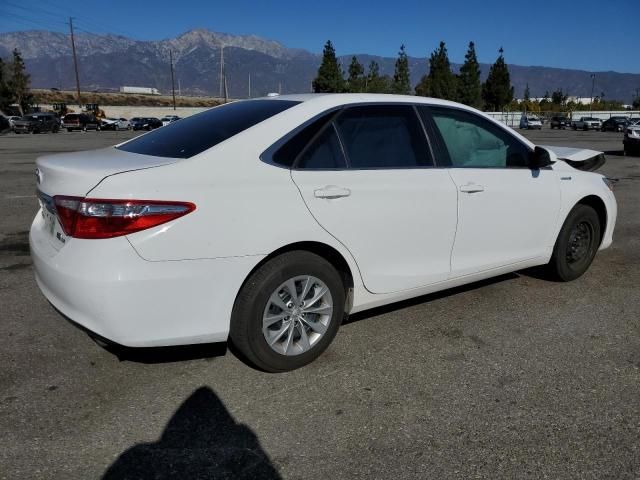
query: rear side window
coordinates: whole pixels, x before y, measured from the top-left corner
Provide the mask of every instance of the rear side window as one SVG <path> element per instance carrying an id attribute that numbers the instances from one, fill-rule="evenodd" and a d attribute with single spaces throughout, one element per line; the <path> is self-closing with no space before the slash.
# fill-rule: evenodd
<path id="1" fill-rule="evenodd" d="M 355 169 L 370 168 L 411 168 L 433 166 L 432 160 L 426 138 L 413 107 L 404 105 L 377 105 L 348 108 L 337 118 L 336 123 L 342 139 L 350 167 Z"/>
<path id="2" fill-rule="evenodd" d="M 299 103 L 295 101 L 283 100 L 249 100 L 236 102 L 217 107 L 170 124 L 124 144 L 117 148 L 124 151 L 135 153 L 162 157 L 177 158 L 189 158 L 210 148 L 257 124 Z"/>
<path id="3" fill-rule="evenodd" d="M 296 168 L 305 169 L 342 169 L 346 168 L 346 164 L 337 134 L 333 125 L 329 125 L 309 146 L 302 154 L 300 158 L 296 164 Z"/>
<path id="4" fill-rule="evenodd" d="M 271 157 L 272 161 L 277 164 L 286 167 L 291 167 L 302 151 L 314 137 L 327 123 L 335 113 L 329 113 L 313 121 L 308 125 L 304 127 L 283 144 Z"/>

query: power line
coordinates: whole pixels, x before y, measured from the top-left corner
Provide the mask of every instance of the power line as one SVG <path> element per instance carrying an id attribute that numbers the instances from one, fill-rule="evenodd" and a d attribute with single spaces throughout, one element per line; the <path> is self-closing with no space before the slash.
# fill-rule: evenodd
<path id="1" fill-rule="evenodd" d="M 16 21 L 23 24 L 27 23 L 42 28 L 49 30 L 59 31 L 62 27 L 58 26 L 57 24 L 53 27 L 51 23 L 46 23 L 41 21 L 32 19 L 25 16 L 10 12 L 4 12 L 3 15 L 5 18 L 8 17 L 13 18 L 14 23 Z"/>

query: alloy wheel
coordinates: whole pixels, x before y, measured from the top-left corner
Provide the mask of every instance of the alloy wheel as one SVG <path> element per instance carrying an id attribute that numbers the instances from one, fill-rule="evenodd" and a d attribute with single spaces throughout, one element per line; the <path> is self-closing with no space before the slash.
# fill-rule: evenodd
<path id="1" fill-rule="evenodd" d="M 263 314 L 262 329 L 265 340 L 272 350 L 282 355 L 290 356 L 302 354 L 308 351 L 316 345 L 325 334 L 332 319 L 334 310 L 332 297 L 329 288 L 318 278 L 308 275 L 294 277 L 284 282 L 270 295 Z"/>

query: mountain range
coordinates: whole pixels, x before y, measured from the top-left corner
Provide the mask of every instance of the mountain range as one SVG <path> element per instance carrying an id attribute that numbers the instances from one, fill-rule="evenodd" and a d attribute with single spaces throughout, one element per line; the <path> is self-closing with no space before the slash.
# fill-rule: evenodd
<path id="1" fill-rule="evenodd" d="M 230 98 L 243 98 L 249 95 L 249 77 L 251 77 L 251 96 L 259 96 L 271 92 L 292 93 L 309 92 L 322 56 L 302 49 L 288 48 L 277 42 L 250 35 L 233 35 L 196 28 L 175 38 L 157 41 L 141 41 L 115 35 L 100 35 L 81 32 L 75 35 L 81 87 L 85 90 L 113 91 L 124 85 L 154 87 L 167 94 L 171 88 L 171 76 L 169 64 L 169 51 L 173 54 L 176 84 L 182 94 L 205 95 L 217 95 L 220 90 L 220 56 L 223 48 L 228 91 Z M 605 98 L 630 103 L 640 84 L 640 74 L 610 72 L 593 72 L 537 66 L 508 65 L 516 97 L 521 97 L 528 83 L 532 97 L 540 97 L 559 88 L 571 95 L 590 98 L 592 89 L 591 73 L 596 73 L 594 95 L 599 96 L 604 92 Z M 34 30 L 0 34 L 0 57 L 7 58 L 15 47 L 21 52 L 31 76 L 32 87 L 39 88 L 73 89 L 75 84 L 71 46 L 69 35 L 57 32 Z M 365 67 L 373 60 L 379 63 L 382 74 L 393 75 L 395 58 L 355 54 Z M 409 57 L 411 81 L 414 86 L 428 70 L 428 58 Z M 338 57 L 345 71 L 352 55 Z M 481 63 L 482 79 L 486 78 L 490 65 Z M 452 62 L 453 71 L 457 71 L 461 65 Z"/>

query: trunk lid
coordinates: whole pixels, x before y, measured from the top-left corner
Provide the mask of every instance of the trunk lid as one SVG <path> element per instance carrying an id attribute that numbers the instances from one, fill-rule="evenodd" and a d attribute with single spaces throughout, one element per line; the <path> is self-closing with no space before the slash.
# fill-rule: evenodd
<path id="1" fill-rule="evenodd" d="M 65 153 L 40 157 L 36 162 L 36 174 L 38 185 L 38 190 L 48 195 L 86 196 L 92 189 L 106 177 L 119 173 L 155 167 L 174 163 L 180 159 L 149 156 L 122 151 L 113 147 L 91 151 Z"/>
<path id="2" fill-rule="evenodd" d="M 587 149 L 582 149 L 569 147 L 553 146 L 542 146 L 542 147 L 554 153 L 558 159 L 564 161 L 572 167 L 584 171 L 594 171 L 603 165 L 606 161 L 606 159 L 603 152 Z"/>
<path id="3" fill-rule="evenodd" d="M 67 153 L 40 157 L 36 162 L 36 177 L 38 194 L 41 210 L 32 227 L 31 234 L 32 240 L 51 255 L 62 249 L 69 239 L 65 234 L 58 218 L 53 196 L 59 195 L 64 196 L 84 197 L 106 177 L 117 174 L 175 163 L 178 159 L 149 156 L 122 151 L 112 147 L 99 150 Z"/>

